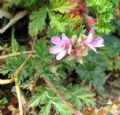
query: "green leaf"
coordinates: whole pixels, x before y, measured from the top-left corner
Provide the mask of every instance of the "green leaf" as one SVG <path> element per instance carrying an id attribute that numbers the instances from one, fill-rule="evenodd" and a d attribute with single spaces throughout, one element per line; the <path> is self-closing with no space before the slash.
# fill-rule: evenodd
<path id="1" fill-rule="evenodd" d="M 118 65 L 120 65 L 120 61 L 115 57 L 120 56 L 120 44 L 119 46 L 120 42 L 119 39 L 112 35 L 107 35 L 109 36 L 105 36 L 105 47 L 106 45 L 105 51 L 100 52 L 105 55 L 103 55 L 103 58 L 106 60 L 104 61 L 108 63 L 106 64 L 107 66 L 107 70 L 120 70 L 120 66 Z"/>
<path id="2" fill-rule="evenodd" d="M 40 39 L 40 41 L 39 39 L 35 45 L 35 50 L 39 56 L 40 57 L 35 58 L 36 61 L 39 60 L 38 62 L 42 62 L 40 63 L 36 63 L 39 64 L 44 63 L 45 65 L 44 61 L 46 61 L 48 64 L 48 60 L 49 62 L 51 60 L 51 56 L 48 50 L 49 49 L 47 45 L 48 41 L 46 39 L 46 41 L 42 39 Z"/>
<path id="3" fill-rule="evenodd" d="M 72 115 L 72 111 L 71 113 L 70 109 L 68 109 L 68 107 L 61 101 L 57 98 L 54 98 L 52 101 L 52 103 L 57 113 L 61 115 Z"/>
<path id="4" fill-rule="evenodd" d="M 39 39 L 35 45 L 35 49 L 40 56 L 41 54 L 41 56 L 48 52 L 47 48 L 48 50 L 47 45 L 47 41 L 40 39 L 40 41 Z"/>
<path id="5" fill-rule="evenodd" d="M 69 87 L 68 87 L 72 96 L 71 97 L 70 101 L 75 104 L 75 106 L 79 109 L 80 109 L 85 106 L 90 106 L 94 107 L 95 105 L 95 97 L 94 99 L 95 94 L 90 91 L 92 90 L 88 87 L 83 86 L 81 87 L 77 85 L 72 86 L 74 85 L 69 85 Z"/>
<path id="6" fill-rule="evenodd" d="M 19 49 L 19 45 L 15 38 L 14 34 L 15 32 L 14 31 L 16 30 L 12 29 L 11 44 L 12 48 L 12 52 L 14 53 L 18 51 Z"/>
<path id="7" fill-rule="evenodd" d="M 67 20 L 66 19 L 62 19 L 64 18 L 60 15 L 53 15 L 51 16 L 50 27 L 52 28 L 59 32 L 64 32 L 65 31 L 65 27 L 67 23 Z"/>
<path id="8" fill-rule="evenodd" d="M 58 36 L 62 33 L 65 33 L 68 29 L 68 25 L 70 28 L 71 32 L 72 31 L 71 35 L 73 32 L 76 32 L 72 30 L 76 29 L 74 28 L 79 29 L 79 33 L 81 29 L 80 25 L 82 22 L 81 18 L 79 16 L 73 17 L 70 18 L 68 14 L 67 16 L 67 14 L 63 16 L 64 15 L 56 14 L 49 12 L 50 22 L 50 26 L 48 30 L 48 36 L 51 37 L 54 35 L 55 37 L 55 35 Z"/>
<path id="9" fill-rule="evenodd" d="M 39 31 L 40 32 L 44 29 L 45 25 L 45 21 L 47 13 L 47 8 L 45 7 L 40 8 L 38 11 L 31 12 L 33 13 L 30 15 L 29 31 L 29 34 L 32 36 L 36 35 L 36 33 L 37 35 Z"/>
<path id="10" fill-rule="evenodd" d="M 64 32 L 65 32 L 66 25 L 68 24 L 69 20 L 68 16 L 67 15 L 63 16 L 58 14 L 59 15 L 51 14 L 49 12 L 50 20 L 50 26 L 48 32 L 48 36 L 50 37 L 54 35 L 59 35 Z"/>
<path id="11" fill-rule="evenodd" d="M 95 105 L 95 97 L 94 99 L 95 94 L 93 93 L 91 88 L 87 86 L 83 85 L 82 86 L 69 84 L 66 88 L 64 87 L 62 87 L 60 86 L 59 90 L 62 95 L 63 93 L 63 95 L 65 99 L 70 101 L 70 103 L 74 103 L 75 108 L 77 108 L 79 110 L 87 106 L 89 106 L 94 107 Z"/>
<path id="12" fill-rule="evenodd" d="M 50 115 L 51 103 L 51 101 L 47 102 L 49 103 L 45 103 L 47 104 L 41 108 L 40 115 Z"/>
<path id="13" fill-rule="evenodd" d="M 106 80 L 106 76 L 104 72 L 104 69 L 103 69 L 99 67 L 95 67 L 98 66 L 94 63 L 87 63 L 83 65 L 80 65 L 80 66 L 76 68 L 76 71 L 82 80 L 83 80 L 87 83 L 92 83 L 95 87 L 98 92 L 98 93 L 102 94 L 104 90 L 104 87 L 103 86 Z"/>
<path id="14" fill-rule="evenodd" d="M 62 13 L 67 13 L 71 11 L 76 5 L 77 4 L 71 4 L 68 2 L 65 1 L 67 0 L 50 0 L 51 10 Z"/>
<path id="15" fill-rule="evenodd" d="M 31 107 L 36 106 L 40 106 L 38 105 L 43 104 L 49 101 L 45 101 L 49 99 L 47 99 L 47 93 L 48 87 L 44 86 L 42 86 L 38 88 L 36 94 L 34 95 L 32 100 L 31 101 L 29 106 Z"/>
<path id="16" fill-rule="evenodd" d="M 7 98 L 3 97 L 4 98 L 0 99 L 0 108 L 8 103 L 8 102 Z"/>
<path id="17" fill-rule="evenodd" d="M 96 14 L 97 20 L 97 24 L 95 26 L 97 33 L 101 35 L 102 34 L 108 34 L 115 29 L 114 28 L 114 27 L 112 23 L 111 22 L 114 18 L 114 16 L 115 18 L 114 13 L 117 8 L 119 0 L 113 1 L 115 0 L 102 0 L 104 1 L 98 0 L 87 0 L 86 3 L 87 5 L 93 8 Z"/>
<path id="18" fill-rule="evenodd" d="M 30 107 L 36 106 L 43 105 L 40 112 L 42 115 L 49 115 L 49 113 L 52 106 L 56 112 L 61 115 L 72 115 L 72 113 L 68 108 L 55 94 L 49 87 L 44 86 L 40 86 L 37 90 L 37 92 L 34 96 L 30 104 Z"/>
<path id="19" fill-rule="evenodd" d="M 0 73 L 4 75 L 5 75 L 12 71 L 13 69 L 8 65 L 3 65 L 0 69 Z"/>
<path id="20" fill-rule="evenodd" d="M 72 25 L 72 29 L 73 28 L 78 26 L 79 27 L 82 22 L 82 18 L 79 16 L 75 16 L 77 17 L 71 17 L 73 18 L 68 17 L 69 20 L 68 21 L 69 23 L 67 24 Z"/>
<path id="21" fill-rule="evenodd" d="M 27 7 L 32 7 L 30 6 L 36 5 L 36 4 L 38 0 L 13 0 L 12 3 L 14 3 L 16 5 L 21 5 Z"/>
<path id="22" fill-rule="evenodd" d="M 16 57 L 10 57 L 12 58 L 7 59 L 5 64 L 1 66 L 3 67 L 0 68 L 0 73 L 4 74 L 8 74 L 8 76 L 13 77 L 14 74 L 18 68 L 23 62 L 25 59 L 26 58 Z M 22 72 L 22 71 L 21 70 L 21 72 Z"/>
<path id="23" fill-rule="evenodd" d="M 39 104 L 43 103 L 46 98 L 46 93 L 41 94 L 39 93 L 37 94 L 36 94 L 30 103 L 30 105 L 28 106 L 32 107 L 39 106 Z"/>

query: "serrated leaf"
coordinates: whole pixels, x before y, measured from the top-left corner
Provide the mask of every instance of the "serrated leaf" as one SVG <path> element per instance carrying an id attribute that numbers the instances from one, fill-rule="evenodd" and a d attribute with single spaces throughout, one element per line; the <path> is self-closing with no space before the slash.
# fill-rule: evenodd
<path id="1" fill-rule="evenodd" d="M 57 98 L 54 98 L 52 102 L 53 105 L 57 113 L 61 115 L 72 115 L 72 110 L 71 112 L 69 108 L 68 110 L 68 107 L 61 101 Z"/>
<path id="2" fill-rule="evenodd" d="M 40 86 L 42 87 L 38 87 L 37 92 L 33 97 L 33 99 L 31 101 L 29 106 L 31 107 L 35 106 L 39 106 L 40 104 L 44 104 L 49 103 L 49 99 L 50 101 L 49 97 L 53 98 L 50 96 L 54 93 L 52 92 L 51 92 L 50 88 L 49 88 L 45 86 Z"/>
<path id="3" fill-rule="evenodd" d="M 68 22 L 69 18 L 66 16 L 59 15 L 51 14 L 53 15 L 49 14 L 51 20 L 50 21 L 50 26 L 48 32 L 49 36 L 58 35 L 61 33 L 65 32 L 65 28 Z M 51 35 L 51 33 L 52 33 L 52 34 Z"/>
<path id="4" fill-rule="evenodd" d="M 3 67 L 0 68 L 0 72 L 3 74 L 8 74 L 8 76 L 12 77 L 20 65 L 23 63 L 24 59 L 25 58 L 17 57 L 12 57 L 8 59 L 7 59 L 5 64 L 1 66 Z"/>
<path id="5" fill-rule="evenodd" d="M 69 18 L 69 24 L 71 24 L 73 28 L 79 26 L 82 22 L 82 18 L 80 16 L 76 16 L 76 17 Z"/>
<path id="6" fill-rule="evenodd" d="M 36 50 L 38 54 L 42 55 L 43 54 L 47 51 L 48 51 L 47 48 L 47 44 L 46 46 L 47 42 L 48 41 L 42 40 L 40 38 L 40 41 L 39 39 L 35 45 L 35 50 Z"/>
<path id="7" fill-rule="evenodd" d="M 45 7 L 40 8 L 38 11 L 34 11 L 30 16 L 29 30 L 29 34 L 32 36 L 36 35 L 36 33 L 37 35 L 39 31 L 40 33 L 43 29 L 45 25 L 45 21 L 47 13 L 47 8 Z"/>
<path id="8" fill-rule="evenodd" d="M 47 102 L 49 103 L 45 103 L 47 104 L 41 108 L 40 115 L 50 115 L 51 103 L 51 101 Z"/>
<path id="9" fill-rule="evenodd" d="M 12 70 L 9 66 L 5 65 L 3 65 L 0 69 L 0 73 L 4 75 L 8 74 L 11 70 L 12 72 Z"/>
<path id="10" fill-rule="evenodd" d="M 40 61 L 44 64 L 46 63 L 43 63 L 43 60 L 47 62 L 50 61 L 51 57 L 51 56 L 48 50 L 49 49 L 47 45 L 48 41 L 47 43 L 47 40 L 40 40 L 42 39 L 38 40 L 35 46 L 35 50 L 39 56 L 38 58 L 34 58 L 37 60 L 35 61 L 37 61 L 39 57 L 39 61 L 37 62 L 40 62 Z M 39 64 L 40 63 L 38 63 L 38 64 Z"/>
<path id="11" fill-rule="evenodd" d="M 71 94 L 72 95 L 70 99 L 71 102 L 74 103 L 77 108 L 80 109 L 85 106 L 90 106 L 94 107 L 95 105 L 95 100 L 94 95 L 95 97 L 94 93 L 92 93 L 89 87 L 81 86 L 83 87 L 81 87 L 77 85 L 69 85 L 68 88 L 69 89 L 68 92 L 69 96 Z"/>
<path id="12" fill-rule="evenodd" d="M 50 19 L 50 26 L 48 30 L 48 36 L 51 37 L 54 35 L 58 36 L 62 33 L 66 33 L 64 32 L 66 31 L 68 26 L 70 26 L 71 31 L 73 32 L 74 29 L 78 29 L 82 21 L 80 16 L 75 17 L 71 17 L 71 19 L 68 14 L 67 16 L 67 14 L 63 16 L 59 14 L 55 15 L 53 12 L 53 14 L 49 13 Z"/>
<path id="13" fill-rule="evenodd" d="M 48 115 L 51 107 L 52 104 L 52 106 L 57 113 L 61 115 L 72 115 L 72 113 L 66 105 L 60 100 L 50 88 L 45 86 L 42 86 L 38 88 L 37 94 L 35 94 L 33 99 L 32 100 L 30 104 L 30 107 L 34 106 L 38 106 L 42 104 L 44 106 L 41 108 L 41 112 L 39 113 L 43 113 L 39 115 Z M 47 108 L 46 110 L 44 109 Z"/>
<path id="14" fill-rule="evenodd" d="M 113 15 L 117 7 L 116 8 L 116 4 L 117 4 L 119 0 L 114 1 L 110 0 L 106 0 L 102 1 L 98 0 L 97 1 L 93 0 L 87 0 L 86 3 L 86 4 L 94 9 L 95 12 L 96 10 L 97 20 L 97 24 L 95 24 L 95 26 L 97 33 L 101 35 L 102 34 L 108 34 L 115 29 L 114 28 L 114 27 L 112 23 L 110 23 L 112 19 L 113 20 L 114 19 L 114 15 Z M 111 12 L 109 11 L 110 9 L 111 11 Z"/>
<path id="15" fill-rule="evenodd" d="M 102 94 L 104 90 L 104 87 L 103 86 L 106 80 L 106 76 L 104 72 L 105 71 L 100 68 L 101 67 L 96 67 L 96 64 L 95 63 L 91 63 L 91 65 L 89 62 L 88 64 L 82 65 L 80 65 L 77 69 L 76 67 L 76 71 L 80 77 L 84 80 L 89 83 L 92 83 L 95 87 L 98 92 L 98 93 Z"/>
<path id="16" fill-rule="evenodd" d="M 18 51 L 19 49 L 19 45 L 15 38 L 14 32 L 15 33 L 14 31 L 16 30 L 12 29 L 12 36 L 11 37 L 12 41 L 11 39 L 12 52 L 14 53 Z"/>
<path id="17" fill-rule="evenodd" d="M 62 13 L 67 13 L 71 11 L 76 5 L 77 4 L 69 4 L 71 3 L 64 1 L 66 0 L 50 0 L 51 6 L 51 10 Z"/>
<path id="18" fill-rule="evenodd" d="M 65 27 L 67 23 L 65 22 L 67 21 L 62 21 L 62 17 L 59 15 L 55 16 L 54 14 L 51 18 L 50 25 L 51 28 L 56 29 L 56 31 L 63 32 L 65 31 Z"/>
<path id="19" fill-rule="evenodd" d="M 32 107 L 39 106 L 40 103 L 44 103 L 42 102 L 47 98 L 45 93 L 41 94 L 41 96 L 38 92 L 38 94 L 36 94 L 30 103 L 29 107 Z"/>

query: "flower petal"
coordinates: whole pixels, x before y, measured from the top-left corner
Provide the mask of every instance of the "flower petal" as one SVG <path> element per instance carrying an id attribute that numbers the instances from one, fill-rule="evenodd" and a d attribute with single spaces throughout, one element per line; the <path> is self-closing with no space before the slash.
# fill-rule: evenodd
<path id="1" fill-rule="evenodd" d="M 93 47 L 103 47 L 104 46 L 103 42 L 104 44 L 104 39 L 101 37 L 97 37 L 92 43 Z"/>
<path id="2" fill-rule="evenodd" d="M 56 45 L 59 45 L 61 41 L 62 43 L 62 41 L 59 37 L 55 36 L 51 38 L 51 42 Z"/>
<path id="3" fill-rule="evenodd" d="M 88 44 L 88 47 L 93 50 L 93 51 L 97 53 L 96 48 L 95 48 L 90 44 Z"/>
<path id="4" fill-rule="evenodd" d="M 66 53 L 65 49 L 64 51 L 60 52 L 56 57 L 57 60 L 61 60 L 66 54 Z"/>
<path id="5" fill-rule="evenodd" d="M 87 42 L 91 42 L 94 38 L 94 28 L 91 28 L 91 29 L 88 36 L 87 41 Z"/>
<path id="6" fill-rule="evenodd" d="M 54 46 L 50 48 L 49 47 L 49 52 L 53 54 L 56 54 L 62 52 L 64 49 L 62 47 L 58 46 Z"/>
<path id="7" fill-rule="evenodd" d="M 68 54 L 70 54 L 72 51 L 72 46 L 70 45 L 68 50 Z"/>
<path id="8" fill-rule="evenodd" d="M 66 44 L 67 43 L 68 44 L 69 43 L 70 45 L 70 40 L 63 32 L 62 37 L 62 41 Z"/>

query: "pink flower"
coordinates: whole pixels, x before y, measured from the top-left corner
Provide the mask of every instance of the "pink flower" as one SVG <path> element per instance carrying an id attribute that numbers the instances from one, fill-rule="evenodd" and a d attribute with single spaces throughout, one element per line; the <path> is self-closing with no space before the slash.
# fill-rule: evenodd
<path id="1" fill-rule="evenodd" d="M 62 34 L 62 38 L 55 36 L 51 38 L 51 42 L 56 45 L 52 47 L 49 49 L 49 52 L 53 54 L 57 54 L 56 57 L 57 60 L 61 60 L 65 55 L 70 54 L 72 50 L 72 46 L 68 37 L 64 34 Z"/>
<path id="2" fill-rule="evenodd" d="M 90 31 L 88 36 L 86 40 L 85 39 L 85 44 L 95 52 L 97 53 L 96 48 L 99 48 L 104 46 L 103 42 L 104 44 L 104 39 L 102 37 L 98 37 L 94 39 L 94 30 L 93 27 Z"/>

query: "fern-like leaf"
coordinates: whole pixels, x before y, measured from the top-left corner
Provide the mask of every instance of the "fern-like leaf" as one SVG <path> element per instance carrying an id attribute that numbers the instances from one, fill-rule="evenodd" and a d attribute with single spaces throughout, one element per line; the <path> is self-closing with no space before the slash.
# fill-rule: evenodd
<path id="1" fill-rule="evenodd" d="M 62 13 L 67 13 L 71 11 L 71 9 L 72 9 L 77 5 L 75 4 L 71 4 L 68 2 L 65 1 L 67 0 L 50 0 L 51 10 Z"/>
<path id="2" fill-rule="evenodd" d="M 14 32 L 15 33 L 14 31 L 16 30 L 12 29 L 11 44 L 12 48 L 12 52 L 14 53 L 18 51 L 19 49 L 19 45 L 15 38 Z"/>
<path id="3" fill-rule="evenodd" d="M 45 103 L 47 104 L 41 108 L 40 115 L 50 115 L 51 103 L 51 101 L 47 102 L 49 103 Z"/>
<path id="4" fill-rule="evenodd" d="M 54 98 L 52 102 L 53 105 L 56 112 L 57 113 L 61 115 L 72 115 L 72 113 L 64 103 L 57 98 Z"/>
<path id="5" fill-rule="evenodd" d="M 34 11 L 30 16 L 29 30 L 29 34 L 32 36 L 36 35 L 36 33 L 37 35 L 39 31 L 40 33 L 43 29 L 45 25 L 45 21 L 47 13 L 47 8 L 45 7 L 40 8 L 38 11 Z"/>
<path id="6" fill-rule="evenodd" d="M 30 104 L 30 107 L 37 106 L 41 106 L 39 105 L 43 106 L 41 108 L 40 115 L 49 115 L 51 107 L 53 107 L 56 112 L 57 113 L 61 115 L 72 115 L 72 113 L 64 103 L 58 98 L 50 88 L 45 86 L 41 86 L 41 88 L 40 86 L 37 92 L 34 96 Z"/>
<path id="7" fill-rule="evenodd" d="M 86 87 L 80 87 L 77 85 L 75 85 L 71 87 L 70 90 L 72 94 L 71 102 L 76 104 L 74 105 L 79 109 L 84 106 L 95 106 L 95 101 L 94 97 L 95 95 L 91 92 L 90 88 Z"/>

